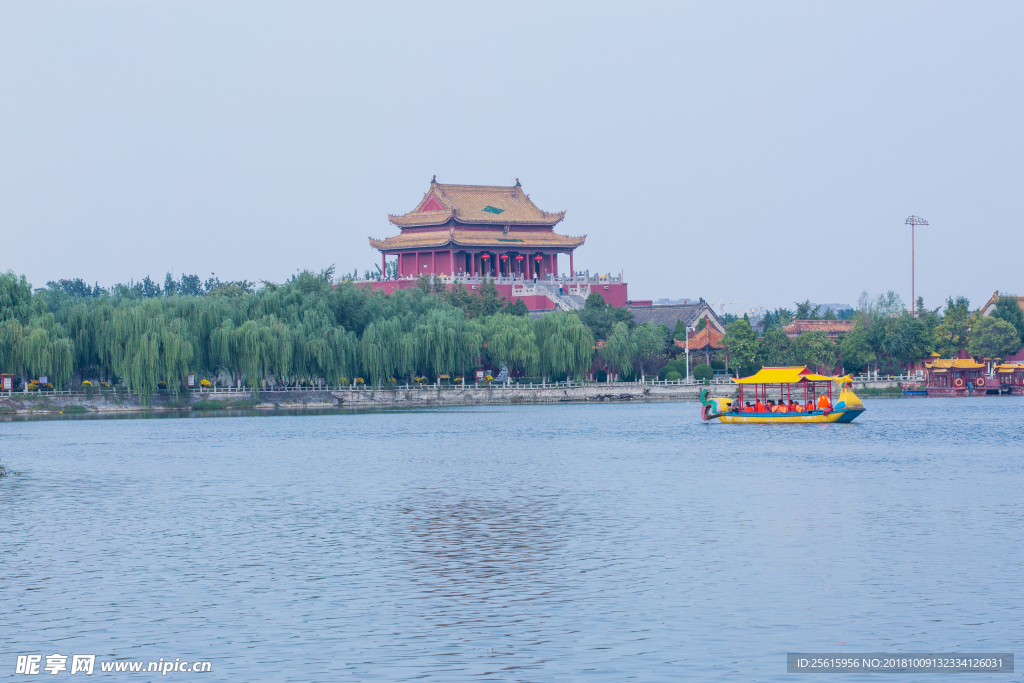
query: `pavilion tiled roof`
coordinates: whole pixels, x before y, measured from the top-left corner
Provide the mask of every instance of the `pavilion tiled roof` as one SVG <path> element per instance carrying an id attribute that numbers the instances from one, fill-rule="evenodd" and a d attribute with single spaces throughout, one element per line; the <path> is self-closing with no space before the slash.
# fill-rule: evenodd
<path id="1" fill-rule="evenodd" d="M 689 304 L 680 304 L 637 307 L 629 307 L 634 316 L 634 320 L 637 325 L 647 323 L 653 326 L 664 325 L 673 330 L 678 322 L 682 321 L 685 326 L 696 326 L 700 317 L 707 317 L 710 324 L 718 328 L 725 329 L 720 320 L 711 308 L 702 300 Z"/>
<path id="2" fill-rule="evenodd" d="M 369 238 L 370 245 L 374 248 L 383 251 L 422 248 L 437 248 L 453 246 L 461 247 L 488 248 L 512 251 L 534 249 L 572 249 L 582 246 L 586 239 L 586 235 L 575 237 L 565 236 L 552 232 L 520 231 L 510 230 L 507 234 L 475 230 L 460 230 L 453 227 L 447 230 L 402 233 L 396 236 L 383 239 Z"/>
<path id="3" fill-rule="evenodd" d="M 838 334 L 845 334 L 853 329 L 855 322 L 851 320 L 795 320 L 782 329 L 789 336 L 794 336 L 815 330 L 821 330 L 831 335 Z"/>
<path id="4" fill-rule="evenodd" d="M 689 334 L 689 348 L 691 351 L 709 348 L 714 349 L 724 349 L 725 347 L 722 341 L 724 334 L 710 325 L 701 330 L 693 332 Z M 686 341 L 674 340 L 675 345 L 680 348 L 686 348 Z"/>
<path id="5" fill-rule="evenodd" d="M 932 364 L 926 364 L 926 368 L 949 369 L 977 369 L 984 368 L 985 364 L 975 362 L 973 359 L 936 359 Z"/>
<path id="6" fill-rule="evenodd" d="M 538 208 L 523 191 L 518 179 L 515 186 L 488 186 L 443 184 L 432 181 L 428 192 L 413 211 L 403 215 L 389 215 L 389 221 L 400 228 L 444 225 L 451 220 L 463 224 L 492 224 L 498 226 L 517 225 L 554 226 L 564 218 L 566 212 L 548 213 Z"/>

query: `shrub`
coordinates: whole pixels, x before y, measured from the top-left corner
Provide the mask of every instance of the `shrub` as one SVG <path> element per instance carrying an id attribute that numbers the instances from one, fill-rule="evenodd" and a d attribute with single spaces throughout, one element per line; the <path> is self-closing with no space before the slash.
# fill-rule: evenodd
<path id="1" fill-rule="evenodd" d="M 204 388 L 209 388 L 212 386 L 210 381 L 207 379 L 202 379 L 200 382 L 200 386 Z"/>
<path id="2" fill-rule="evenodd" d="M 674 370 L 666 373 L 665 379 L 669 381 L 678 381 L 682 379 L 682 375 Z"/>
<path id="3" fill-rule="evenodd" d="M 714 370 L 711 365 L 701 364 L 695 367 L 693 371 L 693 375 L 695 379 L 707 382 L 714 376 Z"/>

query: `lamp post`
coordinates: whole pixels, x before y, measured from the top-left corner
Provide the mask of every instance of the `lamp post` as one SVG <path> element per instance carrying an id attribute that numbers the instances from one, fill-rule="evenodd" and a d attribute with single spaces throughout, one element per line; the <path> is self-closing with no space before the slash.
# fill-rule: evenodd
<path id="1" fill-rule="evenodd" d="M 686 380 L 688 384 L 690 381 L 689 350 L 689 333 L 696 328 L 688 326 L 686 328 L 686 369 L 687 375 Z"/>
<path id="2" fill-rule="evenodd" d="M 915 294 L 914 271 L 914 238 L 915 240 L 914 230 L 916 225 L 929 225 L 928 221 L 920 217 L 912 215 L 905 220 L 905 224 L 911 226 L 912 238 L 912 284 L 911 307 L 911 314 L 912 318 L 916 317 L 915 308 L 916 303 Z"/>

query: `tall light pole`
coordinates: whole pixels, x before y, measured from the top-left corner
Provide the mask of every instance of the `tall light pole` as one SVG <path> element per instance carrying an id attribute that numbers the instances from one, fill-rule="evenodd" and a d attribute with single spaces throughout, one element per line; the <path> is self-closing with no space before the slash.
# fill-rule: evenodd
<path id="1" fill-rule="evenodd" d="M 686 326 L 686 369 L 687 375 L 686 380 L 688 384 L 690 380 L 689 357 L 689 333 L 696 328 L 692 327 Z"/>
<path id="2" fill-rule="evenodd" d="M 912 318 L 916 317 L 915 310 L 915 305 L 916 301 L 914 283 L 914 232 L 915 226 L 920 225 L 928 226 L 929 225 L 928 221 L 920 217 L 912 215 L 906 219 L 905 224 L 911 226 L 912 238 L 912 284 L 911 307 L 911 312 Z"/>

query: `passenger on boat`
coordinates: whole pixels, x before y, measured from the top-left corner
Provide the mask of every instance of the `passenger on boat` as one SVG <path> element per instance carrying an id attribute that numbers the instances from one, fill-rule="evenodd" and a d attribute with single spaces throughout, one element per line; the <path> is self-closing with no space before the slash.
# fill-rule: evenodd
<path id="1" fill-rule="evenodd" d="M 797 413 L 802 412 L 802 408 L 799 403 L 795 402 L 791 399 L 790 399 L 788 407 L 789 412 Z"/>
<path id="2" fill-rule="evenodd" d="M 752 402 L 747 401 L 745 405 L 744 412 L 751 413 L 755 412 L 755 410 L 751 403 Z"/>
<path id="3" fill-rule="evenodd" d="M 766 411 L 765 406 L 763 405 L 759 399 L 755 402 L 755 408 L 754 412 L 759 413 L 767 412 Z"/>
<path id="4" fill-rule="evenodd" d="M 823 394 L 819 397 L 818 402 L 818 409 L 825 411 L 831 409 L 831 405 L 829 400 L 827 396 Z"/>
<path id="5" fill-rule="evenodd" d="M 813 397 L 807 399 L 807 401 L 804 407 L 804 412 L 811 413 L 809 412 L 814 412 L 815 408 L 814 407 L 814 402 Z"/>

